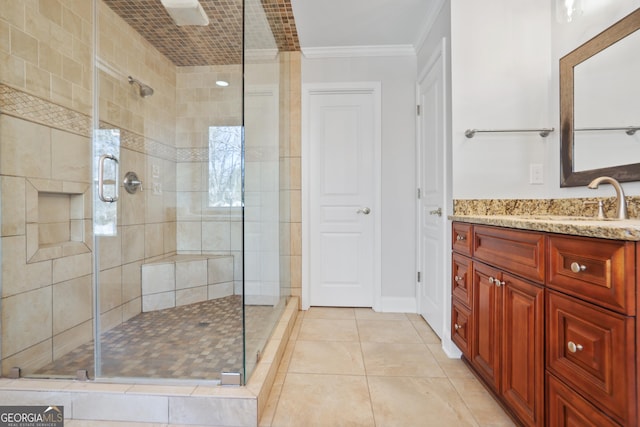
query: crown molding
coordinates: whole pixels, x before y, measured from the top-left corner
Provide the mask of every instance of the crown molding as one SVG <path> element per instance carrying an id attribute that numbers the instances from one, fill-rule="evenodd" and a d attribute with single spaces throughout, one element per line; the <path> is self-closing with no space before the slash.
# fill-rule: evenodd
<path id="1" fill-rule="evenodd" d="M 432 10 L 433 12 L 428 14 L 428 18 L 422 27 L 423 29 L 414 43 L 416 50 L 421 49 L 426 40 L 430 33 L 435 22 L 437 18 L 440 14 L 445 4 L 445 0 L 437 0 L 437 2 Z"/>

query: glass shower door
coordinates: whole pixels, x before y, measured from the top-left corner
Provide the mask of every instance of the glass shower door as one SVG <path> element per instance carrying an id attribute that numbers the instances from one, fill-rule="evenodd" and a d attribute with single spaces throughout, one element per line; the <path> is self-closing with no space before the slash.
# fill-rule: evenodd
<path id="1" fill-rule="evenodd" d="M 216 129 L 241 126 L 241 55 L 238 49 L 237 62 L 219 64 L 210 54 L 210 32 L 221 24 L 211 19 L 208 26 L 176 26 L 160 1 L 144 2 L 144 7 L 129 7 L 124 1 L 107 0 L 97 2 L 97 46 L 95 59 L 97 78 L 97 135 L 104 131 L 120 134 L 120 150 L 118 180 L 119 198 L 116 203 L 117 222 L 115 234 L 96 237 L 96 310 L 97 314 L 96 377 L 134 379 L 138 381 L 186 380 L 218 382 L 222 372 L 244 373 L 242 306 L 242 221 L 239 177 L 241 165 L 230 156 L 230 162 L 220 161 L 220 139 Z M 217 2 L 201 1 L 204 13 L 211 17 L 218 16 Z M 229 26 L 227 37 L 233 38 L 234 26 Z M 215 83 L 223 80 L 230 84 L 224 88 Z M 240 157 L 240 140 L 235 149 Z M 233 150 L 233 143 L 225 148 Z"/>

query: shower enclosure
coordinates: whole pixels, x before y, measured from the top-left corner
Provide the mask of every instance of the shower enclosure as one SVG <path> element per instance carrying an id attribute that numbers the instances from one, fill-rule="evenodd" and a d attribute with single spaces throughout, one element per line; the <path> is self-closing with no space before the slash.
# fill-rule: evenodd
<path id="1" fill-rule="evenodd" d="M 1 314 L 0 358 L 3 376 L 138 381 L 188 380 L 241 383 L 250 375 L 291 291 L 291 159 L 289 149 L 289 50 L 296 50 L 295 29 L 287 28 L 286 10 L 267 7 L 260 0 L 170 0 L 57 0 L 36 2 L 15 0 L 0 9 L 0 76 Z"/>

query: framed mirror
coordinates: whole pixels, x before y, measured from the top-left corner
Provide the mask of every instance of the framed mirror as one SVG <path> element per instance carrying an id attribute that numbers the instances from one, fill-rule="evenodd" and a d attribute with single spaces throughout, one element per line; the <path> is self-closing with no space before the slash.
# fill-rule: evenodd
<path id="1" fill-rule="evenodd" d="M 598 176 L 610 176 L 622 182 L 640 181 L 640 54 L 640 12 L 639 8 L 576 49 L 560 59 L 560 103 L 561 187 L 584 186 Z"/>

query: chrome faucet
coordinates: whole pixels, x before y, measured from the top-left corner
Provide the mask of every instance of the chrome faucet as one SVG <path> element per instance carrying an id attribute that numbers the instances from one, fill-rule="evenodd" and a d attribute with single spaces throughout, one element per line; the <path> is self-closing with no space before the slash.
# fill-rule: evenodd
<path id="1" fill-rule="evenodd" d="M 601 176 L 593 180 L 588 186 L 588 188 L 593 189 L 597 189 L 600 183 L 607 183 L 611 184 L 614 188 L 616 192 L 617 204 L 617 208 L 616 217 L 619 219 L 628 219 L 627 208 L 624 192 L 620 184 L 616 179 L 609 177 L 605 176 Z"/>

